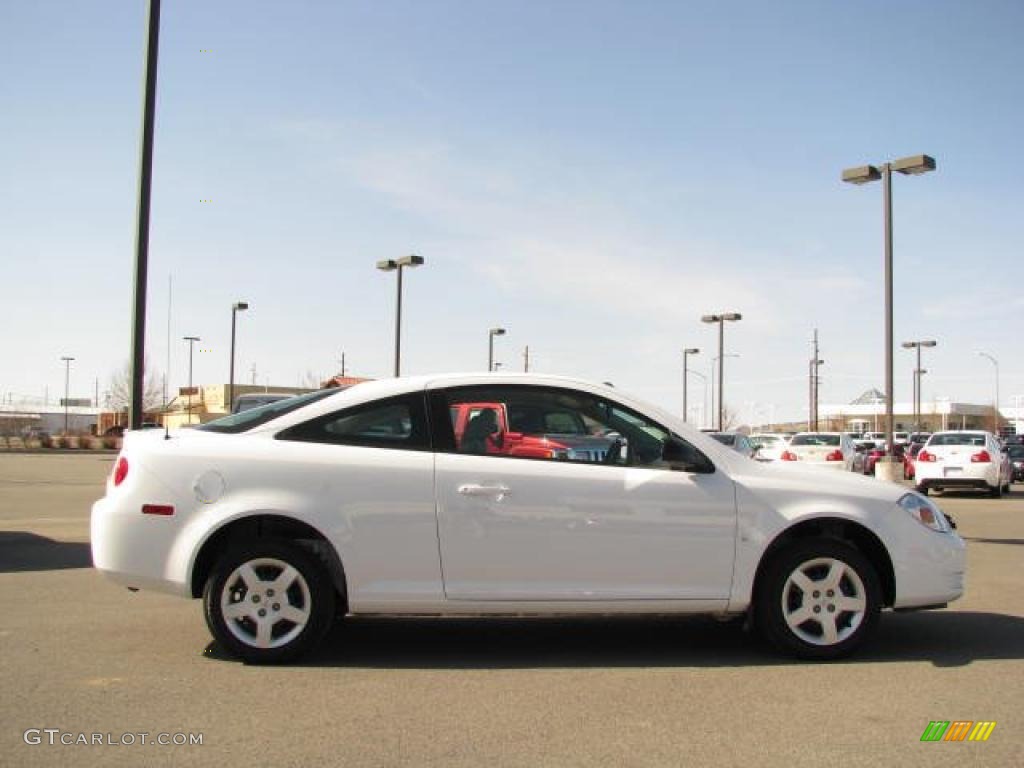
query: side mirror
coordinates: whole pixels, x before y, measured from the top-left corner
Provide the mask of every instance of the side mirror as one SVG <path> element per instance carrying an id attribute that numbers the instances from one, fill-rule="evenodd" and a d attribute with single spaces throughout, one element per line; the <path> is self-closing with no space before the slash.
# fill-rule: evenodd
<path id="1" fill-rule="evenodd" d="M 705 455 L 690 445 L 671 436 L 663 445 L 662 454 L 662 461 L 667 464 L 671 470 L 702 474 L 715 473 L 715 467 Z"/>

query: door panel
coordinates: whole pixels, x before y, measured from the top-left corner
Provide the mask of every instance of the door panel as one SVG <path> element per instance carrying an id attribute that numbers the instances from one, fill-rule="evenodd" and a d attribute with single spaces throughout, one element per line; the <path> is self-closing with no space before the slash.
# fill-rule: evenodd
<path id="1" fill-rule="evenodd" d="M 441 453 L 435 456 L 438 524 L 446 598 L 453 600 L 546 600 L 711 599 L 728 597 L 731 584 L 736 519 L 734 483 L 722 473 L 693 474 L 663 469 Z"/>

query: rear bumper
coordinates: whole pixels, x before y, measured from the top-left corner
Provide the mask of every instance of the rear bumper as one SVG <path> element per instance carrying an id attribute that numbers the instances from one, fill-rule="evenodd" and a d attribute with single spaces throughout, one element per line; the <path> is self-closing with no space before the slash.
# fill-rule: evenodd
<path id="1" fill-rule="evenodd" d="M 173 577 L 168 570 L 169 555 L 175 539 L 176 523 L 173 517 L 158 517 L 141 514 L 140 506 L 125 500 L 113 501 L 108 497 L 98 501 L 93 505 L 91 514 L 90 535 L 94 567 L 111 580 L 126 587 L 151 589 L 185 597 L 191 597 L 189 586 L 184 580 Z"/>

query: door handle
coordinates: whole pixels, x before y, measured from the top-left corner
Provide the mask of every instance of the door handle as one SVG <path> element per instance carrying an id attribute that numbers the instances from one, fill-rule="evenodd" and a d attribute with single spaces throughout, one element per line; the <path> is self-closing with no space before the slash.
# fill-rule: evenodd
<path id="1" fill-rule="evenodd" d="M 459 486 L 457 490 L 460 495 L 477 497 L 490 496 L 494 497 L 499 501 L 510 494 L 510 490 L 507 486 L 501 485 L 492 486 L 473 484 L 465 484 Z"/>

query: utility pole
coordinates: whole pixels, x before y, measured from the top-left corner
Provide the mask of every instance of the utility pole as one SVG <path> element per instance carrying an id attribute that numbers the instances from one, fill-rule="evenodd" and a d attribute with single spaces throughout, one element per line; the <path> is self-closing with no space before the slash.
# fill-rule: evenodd
<path id="1" fill-rule="evenodd" d="M 524 373 L 528 373 L 530 365 L 530 354 L 529 345 L 526 345 L 524 352 Z"/>
<path id="2" fill-rule="evenodd" d="M 809 379 L 808 431 L 816 432 L 819 428 L 818 406 L 819 396 L 819 366 L 825 362 L 819 358 L 818 331 L 815 327 L 813 338 L 813 355 L 809 363 L 808 373 Z"/>

